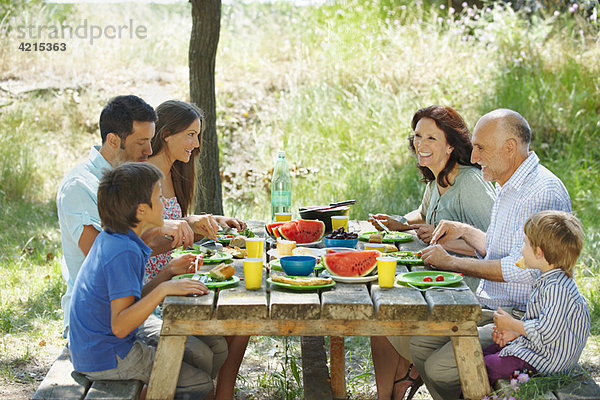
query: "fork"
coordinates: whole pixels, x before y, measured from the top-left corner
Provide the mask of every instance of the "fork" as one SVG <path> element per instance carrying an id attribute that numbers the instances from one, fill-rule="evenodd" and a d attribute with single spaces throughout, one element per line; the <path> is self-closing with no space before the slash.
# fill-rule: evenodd
<path id="1" fill-rule="evenodd" d="M 195 272 L 191 279 L 196 280 L 200 280 L 201 278 L 200 274 L 198 272 L 198 266 L 199 258 L 200 257 L 196 256 L 195 261 Z"/>
<path id="2" fill-rule="evenodd" d="M 427 288 L 420 288 L 407 282 L 407 285 L 419 291 L 424 292 L 437 289 L 440 290 L 451 290 L 458 291 L 471 290 L 467 287 L 453 287 L 435 286 L 431 286 Z"/>

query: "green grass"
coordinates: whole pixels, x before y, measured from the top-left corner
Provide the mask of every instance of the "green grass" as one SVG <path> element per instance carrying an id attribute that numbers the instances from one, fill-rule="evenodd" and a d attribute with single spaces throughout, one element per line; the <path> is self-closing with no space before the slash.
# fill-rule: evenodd
<path id="1" fill-rule="evenodd" d="M 217 117 L 225 212 L 246 219 L 265 219 L 269 212 L 269 181 L 275 153 L 284 148 L 293 167 L 293 207 L 357 198 L 358 203 L 351 208 L 351 218 L 365 218 L 368 212 L 402 213 L 417 208 L 424 188 L 407 147 L 410 118 L 418 108 L 436 103 L 454 106 L 472 128 L 481 115 L 497 107 L 514 108 L 527 118 L 533 129 L 532 147 L 549 169 L 562 179 L 571 195 L 574 211 L 585 223 L 587 240 L 575 278 L 589 303 L 593 322 L 591 343 L 599 343 L 600 299 L 598 292 L 600 264 L 600 148 L 596 144 L 600 138 L 600 28 L 580 11 L 525 15 L 501 5 L 451 12 L 434 2 L 350 0 L 299 8 L 288 2 L 223 5 L 221 37 L 216 61 Z M 54 200 L 60 178 L 87 154 L 90 145 L 99 143 L 97 120 L 106 98 L 130 92 L 144 97 L 154 106 L 169 98 L 188 99 L 187 73 L 188 41 L 191 25 L 189 4 L 161 5 L 42 5 L 38 1 L 0 21 L 0 166 L 0 379 L 4 382 L 33 382 L 21 371 L 47 364 L 62 343 L 60 297 L 64 287 L 60 274 L 61 249 Z M 14 27 L 25 23 L 79 25 L 84 17 L 89 23 L 103 26 L 133 21 L 148 27 L 147 39 L 100 40 L 92 45 L 81 39 L 68 39 L 68 53 L 26 53 L 19 51 Z M 297 343 L 292 345 L 268 369 L 242 386 L 274 398 L 284 381 L 294 397 L 302 392 L 291 365 L 299 359 Z M 369 396 L 374 386 L 367 343 L 358 338 L 347 343 L 349 359 L 363 360 L 364 367 L 353 366 L 347 382 L 353 397 Z M 274 346 L 276 341 L 252 344 L 260 348 Z"/>

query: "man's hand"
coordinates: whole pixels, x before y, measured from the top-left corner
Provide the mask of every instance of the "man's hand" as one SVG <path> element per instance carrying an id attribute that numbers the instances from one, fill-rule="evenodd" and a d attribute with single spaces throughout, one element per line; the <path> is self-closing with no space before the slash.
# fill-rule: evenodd
<path id="1" fill-rule="evenodd" d="M 164 224 L 159 231 L 161 236 L 165 237 L 172 237 L 173 239 L 171 244 L 171 248 L 176 248 L 182 246 L 186 248 L 192 245 L 194 241 L 194 235 L 192 230 L 188 224 L 185 220 L 164 220 Z"/>
<path id="2" fill-rule="evenodd" d="M 411 229 L 415 229 L 417 233 L 417 237 L 424 242 L 428 244 L 431 243 L 432 235 L 435 228 L 435 226 L 434 225 L 424 224 L 413 224 L 409 226 Z"/>
<path id="3" fill-rule="evenodd" d="M 202 256 L 197 255 L 188 253 L 172 259 L 166 266 L 169 272 L 172 276 L 189 273 L 193 273 L 195 270 L 195 264 L 196 258 L 200 258 L 197 265 L 202 265 Z"/>
<path id="4" fill-rule="evenodd" d="M 247 226 L 245 222 L 241 220 L 235 218 L 222 216 L 216 216 L 214 217 L 219 225 L 223 226 L 227 226 L 235 229 L 239 232 L 243 231 Z"/>
<path id="5" fill-rule="evenodd" d="M 209 239 L 216 240 L 217 233 L 219 228 L 218 224 L 215 218 L 210 214 L 205 214 L 201 215 L 191 215 L 185 218 L 189 224 L 192 228 L 194 233 L 195 233 Z"/>
<path id="6" fill-rule="evenodd" d="M 441 220 L 433 232 L 430 243 L 433 244 L 440 242 L 442 243 L 445 241 L 460 239 L 464 234 L 469 225 L 462 223 L 454 221 L 445 220 Z"/>
<path id="7" fill-rule="evenodd" d="M 453 257 L 447 253 L 445 249 L 441 245 L 432 245 L 426 248 L 422 252 L 422 258 L 425 265 L 430 265 L 435 267 L 438 269 L 442 269 L 449 270 Z"/>

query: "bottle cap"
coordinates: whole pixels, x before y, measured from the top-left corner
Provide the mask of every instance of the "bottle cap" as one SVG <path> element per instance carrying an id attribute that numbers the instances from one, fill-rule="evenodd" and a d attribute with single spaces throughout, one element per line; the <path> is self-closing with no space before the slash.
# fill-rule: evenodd
<path id="1" fill-rule="evenodd" d="M 284 158 L 285 156 L 285 151 L 281 150 L 278 153 L 278 157 L 280 158 Z"/>

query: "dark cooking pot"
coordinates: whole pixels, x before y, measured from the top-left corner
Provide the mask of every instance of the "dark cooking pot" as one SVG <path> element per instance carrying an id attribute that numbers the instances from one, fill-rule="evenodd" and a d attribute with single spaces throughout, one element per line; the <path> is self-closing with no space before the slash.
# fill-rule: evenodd
<path id="1" fill-rule="evenodd" d="M 331 220 L 331 216 L 349 216 L 349 206 L 342 206 L 321 210 L 327 206 L 308 206 L 306 207 L 300 207 L 299 212 L 301 219 L 319 220 L 325 223 L 325 232 L 330 232 L 332 229 Z"/>

